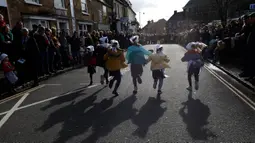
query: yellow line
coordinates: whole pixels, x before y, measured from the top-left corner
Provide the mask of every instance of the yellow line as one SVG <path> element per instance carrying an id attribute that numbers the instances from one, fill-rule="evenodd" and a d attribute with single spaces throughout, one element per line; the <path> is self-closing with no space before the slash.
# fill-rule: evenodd
<path id="1" fill-rule="evenodd" d="M 26 93 L 29 93 L 37 90 L 44 87 L 45 85 L 44 84 L 39 86 L 38 86 L 30 89 L 17 94 L 2 100 L 0 100 L 0 104 L 2 104 L 9 101 L 17 98 L 22 96 Z"/>

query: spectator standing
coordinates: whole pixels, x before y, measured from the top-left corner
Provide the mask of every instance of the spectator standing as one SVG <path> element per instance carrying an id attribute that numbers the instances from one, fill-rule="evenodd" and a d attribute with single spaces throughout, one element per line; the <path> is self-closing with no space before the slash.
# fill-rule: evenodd
<path id="1" fill-rule="evenodd" d="M 29 80 L 33 80 L 33 86 L 38 86 L 38 77 L 40 66 L 40 52 L 37 44 L 36 41 L 33 36 L 29 36 L 29 30 L 27 28 L 23 28 L 22 31 L 23 35 L 22 40 L 23 38 L 22 43 L 26 53 L 25 60 L 26 58 L 26 65 L 25 63 L 26 69 L 27 77 Z"/>
<path id="2" fill-rule="evenodd" d="M 12 30 L 13 38 L 13 50 L 12 50 L 14 54 L 15 55 L 11 55 L 13 56 L 13 60 L 16 61 L 21 57 L 22 49 L 21 50 L 22 44 L 22 31 L 21 31 L 23 27 L 23 23 L 20 21 L 18 22 L 17 22 L 15 26 Z"/>
<path id="3" fill-rule="evenodd" d="M 12 46 L 13 39 L 13 35 L 10 31 L 8 26 L 3 26 L 1 29 L 2 32 L 0 34 L 0 43 L 1 41 L 0 46 L 1 44 L 0 48 L 0 52 L 3 53 L 7 53 L 8 56 L 9 54 L 12 62 L 13 60 L 12 61 L 13 57 L 12 57 L 14 53 L 13 53 L 12 49 L 13 50 L 12 48 L 13 44 Z"/>
<path id="4" fill-rule="evenodd" d="M 32 31 L 29 32 L 29 36 L 32 37 L 34 37 L 34 35 L 37 31 L 38 30 L 38 26 L 34 24 L 33 26 L 32 24 L 32 29 L 33 27 Z"/>
<path id="5" fill-rule="evenodd" d="M 4 21 L 4 17 L 1 13 L 0 15 L 0 29 L 4 26 L 6 26 L 6 22 Z M 0 32 L 1 32 L 1 31 L 0 30 Z"/>
<path id="6" fill-rule="evenodd" d="M 57 37 L 57 33 L 55 28 L 52 28 L 52 39 L 56 49 L 55 53 L 56 52 L 54 60 L 54 68 L 57 70 L 63 69 L 62 64 L 62 58 L 60 50 L 61 45 Z"/>
<path id="7" fill-rule="evenodd" d="M 54 68 L 54 59 L 56 51 L 56 48 L 54 43 L 52 39 L 52 30 L 48 28 L 45 29 L 47 30 L 45 30 L 47 38 L 49 42 L 49 47 L 48 52 L 49 62 L 48 66 L 49 64 L 49 71 L 53 73 L 54 73 L 56 72 Z"/>
<path id="8" fill-rule="evenodd" d="M 62 61 L 64 66 L 67 67 L 69 66 L 68 61 L 69 61 L 68 57 L 69 59 L 68 54 L 69 49 L 68 46 L 68 42 L 66 36 L 67 36 L 64 30 L 62 30 L 60 34 L 59 41 L 61 46 L 60 47 L 60 52 L 62 56 Z"/>
<path id="9" fill-rule="evenodd" d="M 80 55 L 79 53 L 81 42 L 78 36 L 78 33 L 76 32 L 75 31 L 72 37 L 70 42 L 71 46 L 72 55 L 74 60 L 75 60 L 75 64 L 78 64 L 80 60 Z"/>
<path id="10" fill-rule="evenodd" d="M 44 76 L 45 74 L 50 75 L 51 73 L 49 72 L 48 55 L 48 49 L 50 44 L 45 34 L 45 28 L 43 27 L 39 27 L 38 31 L 34 36 L 38 45 L 40 51 L 40 55 L 41 71 L 41 75 Z"/>

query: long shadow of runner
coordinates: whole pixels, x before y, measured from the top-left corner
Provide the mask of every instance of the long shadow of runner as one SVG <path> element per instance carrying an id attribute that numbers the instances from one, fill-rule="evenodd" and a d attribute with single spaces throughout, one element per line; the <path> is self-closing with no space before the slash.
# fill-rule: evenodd
<path id="1" fill-rule="evenodd" d="M 50 114 L 48 118 L 40 128 L 36 129 L 38 131 L 42 131 L 44 132 L 49 129 L 53 126 L 59 123 L 71 121 L 75 121 L 78 117 L 76 116 L 80 116 L 84 114 L 84 110 L 94 105 L 93 103 L 97 98 L 95 95 L 102 91 L 102 90 L 106 88 L 104 87 L 102 88 L 91 95 L 83 100 L 75 104 L 73 102 L 66 106 L 57 110 L 54 112 Z M 64 96 L 64 97 L 69 98 L 68 96 Z M 75 96 L 77 95 L 72 95 Z M 58 102 L 53 102 L 56 103 Z"/>
<path id="2" fill-rule="evenodd" d="M 192 92 L 190 92 L 188 97 L 188 101 L 182 103 L 183 106 L 179 111 L 180 116 L 183 118 L 183 122 L 187 125 L 187 130 L 191 137 L 195 140 L 208 140 L 209 138 L 213 138 L 217 136 L 205 126 L 209 124 L 209 122 L 207 121 L 210 114 L 210 110 L 208 106 L 204 104 L 198 99 L 196 99 L 196 100 L 192 98 Z M 187 112 L 185 112 L 185 109 L 187 109 Z"/>
<path id="3" fill-rule="evenodd" d="M 132 120 L 133 123 L 139 127 L 134 131 L 133 135 L 136 135 L 142 138 L 145 138 L 150 126 L 158 121 L 164 114 L 164 113 L 167 109 L 168 108 L 163 108 L 162 109 L 161 104 L 166 101 L 164 101 L 159 99 L 159 98 L 157 99 L 150 97 L 144 106 L 140 109 L 139 114 L 136 115 Z"/>
<path id="4" fill-rule="evenodd" d="M 87 94 L 82 92 L 86 90 L 88 86 L 84 86 L 86 87 L 83 87 L 76 89 L 72 91 L 69 91 L 60 95 L 62 97 L 56 98 L 58 99 L 51 100 L 50 104 L 49 104 L 46 106 L 40 109 L 44 111 L 56 105 L 62 104 L 63 103 L 72 101 L 82 95 L 86 95 Z"/>
<path id="5" fill-rule="evenodd" d="M 100 118 L 96 118 L 92 119 L 91 124 L 93 128 L 92 129 L 93 131 L 91 135 L 82 142 L 85 143 L 92 143 L 96 142 L 99 138 L 107 135 L 117 126 L 135 116 L 137 109 L 133 108 L 133 105 L 137 99 L 137 97 L 133 95 L 131 96 L 130 96 L 121 102 L 116 106 L 102 113 L 101 112 Z M 93 121 L 94 119 L 94 123 Z"/>

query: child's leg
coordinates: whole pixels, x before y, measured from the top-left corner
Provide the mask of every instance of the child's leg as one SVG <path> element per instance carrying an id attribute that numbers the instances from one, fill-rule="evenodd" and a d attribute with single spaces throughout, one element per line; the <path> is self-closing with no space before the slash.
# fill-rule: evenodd
<path id="1" fill-rule="evenodd" d="M 199 86 L 199 76 L 200 68 L 199 68 L 194 71 L 195 83 L 195 89 L 198 90 Z"/>
<path id="2" fill-rule="evenodd" d="M 154 78 L 153 88 L 156 89 L 158 81 L 158 79 L 156 78 Z"/>
<path id="3" fill-rule="evenodd" d="M 137 77 L 132 77 L 133 81 L 134 89 L 135 93 L 137 90 Z"/>
<path id="4" fill-rule="evenodd" d="M 163 80 L 165 79 L 161 78 L 159 80 L 158 91 L 161 91 L 163 84 Z"/>
<path id="5" fill-rule="evenodd" d="M 189 87 L 192 87 L 192 72 L 188 72 L 188 79 Z"/>
<path id="6" fill-rule="evenodd" d="M 90 75 L 90 85 L 94 84 L 93 83 L 93 73 L 88 74 Z"/>
<path id="7" fill-rule="evenodd" d="M 115 87 L 113 93 L 117 94 L 117 91 L 120 85 L 121 81 L 121 74 L 119 70 L 119 74 L 114 77 L 117 82 L 116 81 Z"/>

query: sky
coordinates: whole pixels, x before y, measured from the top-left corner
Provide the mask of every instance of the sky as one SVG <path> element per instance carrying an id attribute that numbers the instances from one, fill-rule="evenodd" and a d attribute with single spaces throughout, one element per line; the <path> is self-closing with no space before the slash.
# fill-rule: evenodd
<path id="1" fill-rule="evenodd" d="M 167 20 L 173 15 L 174 11 L 174 10 L 181 11 L 182 11 L 182 9 L 189 0 L 130 0 L 132 4 L 132 6 L 137 15 L 136 17 L 139 23 L 139 12 L 141 12 L 141 25 L 142 27 L 146 25 L 148 20 L 152 20 L 156 21 L 163 18 Z"/>

